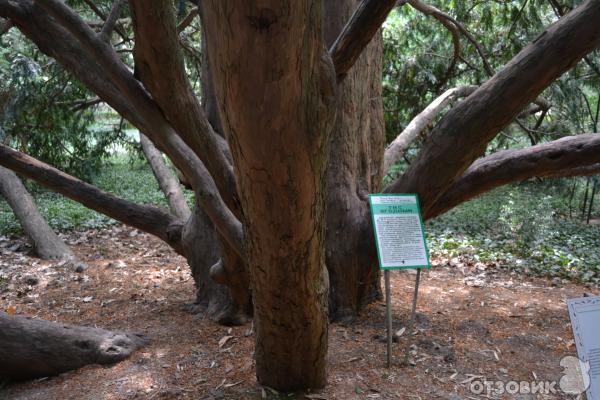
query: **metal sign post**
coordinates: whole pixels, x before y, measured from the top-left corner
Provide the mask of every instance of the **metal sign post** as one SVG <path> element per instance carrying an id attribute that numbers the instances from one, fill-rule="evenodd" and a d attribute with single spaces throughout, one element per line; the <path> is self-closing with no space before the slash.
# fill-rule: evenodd
<path id="1" fill-rule="evenodd" d="M 407 363 L 410 349 L 410 337 L 412 333 L 414 324 L 421 268 L 430 268 L 429 259 L 422 219 L 417 197 L 413 194 L 394 195 L 386 194 L 371 194 L 370 203 L 380 269 L 384 270 L 386 301 L 387 355 L 387 368 L 391 367 L 392 357 L 392 346 L 393 334 L 391 301 L 390 270 L 416 268 L 417 272 L 416 282 L 408 331 L 409 342 L 405 355 L 404 362 Z"/>
<path id="2" fill-rule="evenodd" d="M 390 277 L 390 270 L 384 270 L 385 291 L 386 295 L 386 317 L 387 339 L 387 368 L 391 368 L 392 352 L 393 330 L 392 323 L 391 300 Z"/>

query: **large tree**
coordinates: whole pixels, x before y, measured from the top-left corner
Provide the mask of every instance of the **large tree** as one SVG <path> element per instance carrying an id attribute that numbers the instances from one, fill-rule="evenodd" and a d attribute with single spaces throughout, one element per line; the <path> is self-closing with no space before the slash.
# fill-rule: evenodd
<path id="1" fill-rule="evenodd" d="M 146 135 L 183 174 L 195 193 L 196 207 L 189 218 L 156 207 L 135 204 L 113 196 L 18 151 L 0 145 L 0 164 L 113 218 L 160 237 L 188 259 L 201 292 L 199 296 L 213 317 L 225 323 L 241 323 L 252 315 L 255 323 L 257 376 L 260 383 L 285 391 L 325 385 L 328 317 L 351 318 L 364 302 L 378 295 L 378 278 L 367 202 L 368 192 L 418 193 L 426 219 L 491 188 L 528 177 L 591 173 L 600 161 L 600 135 L 587 135 L 482 158 L 489 142 L 559 76 L 600 45 L 600 1 L 588 0 L 545 30 L 501 69 L 449 112 L 437 124 L 406 171 L 383 189 L 384 131 L 381 91 L 381 26 L 396 0 L 302 0 L 292 1 L 205 0 L 197 3 L 203 26 L 204 88 L 201 102 L 188 77 L 179 34 L 188 17 L 179 24 L 172 0 L 129 0 L 133 39 L 121 22 L 121 2 L 117 0 L 102 25 L 90 24 L 78 11 L 81 5 L 53 0 L 0 0 L 0 14 L 104 101 Z M 122 47 L 134 42 L 133 58 L 120 57 L 109 39 L 112 31 Z M 411 6 L 424 8 L 422 2 L 410 1 Z"/>

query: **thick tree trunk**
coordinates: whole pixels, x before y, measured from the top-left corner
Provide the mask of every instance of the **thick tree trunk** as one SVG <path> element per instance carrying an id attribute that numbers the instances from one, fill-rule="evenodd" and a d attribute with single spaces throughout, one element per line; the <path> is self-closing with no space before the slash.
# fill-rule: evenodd
<path id="1" fill-rule="evenodd" d="M 330 315 L 333 320 L 352 320 L 363 304 L 380 296 L 378 273 L 373 243 L 364 237 L 370 237 L 372 230 L 368 216 L 368 194 L 379 191 L 382 177 L 382 160 L 384 145 L 384 132 L 383 109 L 381 98 L 382 38 L 378 33 L 347 74 L 338 88 L 338 110 L 327 171 L 327 265 L 330 281 Z M 324 2 L 325 16 L 325 37 L 329 45 L 333 42 L 360 2 L 356 0 L 328 0 Z"/>
<path id="2" fill-rule="evenodd" d="M 25 233 L 31 241 L 35 252 L 41 259 L 56 259 L 75 260 L 74 255 L 64 242 L 59 238 L 39 212 L 32 197 L 28 192 L 21 181 L 14 172 L 5 168 L 0 166 L 0 193 L 7 201 L 21 225 Z"/>
<path id="3" fill-rule="evenodd" d="M 137 349 L 143 346 L 146 342 L 142 335 L 120 332 L 113 332 L 97 328 L 76 326 L 33 319 L 0 313 L 0 377 L 15 379 L 25 379 L 50 376 L 55 375 L 90 364 L 111 364 L 122 360 L 128 357 Z"/>
<path id="4" fill-rule="evenodd" d="M 187 221 L 192 214 L 187 203 L 180 185 L 176 177 L 166 164 L 161 153 L 147 137 L 143 133 L 139 132 L 142 149 L 147 159 L 163 193 L 167 199 L 171 212 L 183 221 Z"/>
<path id="5" fill-rule="evenodd" d="M 260 383 L 282 391 L 322 387 L 326 382 L 327 328 L 327 275 L 324 259 L 324 176 L 327 158 L 328 133 L 331 128 L 335 76 L 332 63 L 321 40 L 321 9 L 319 1 L 301 0 L 292 2 L 262 1 L 260 7 L 253 2 L 238 0 L 211 0 L 201 2 L 203 22 L 205 27 L 215 88 L 223 121 L 223 128 L 232 152 L 245 225 L 245 246 L 253 289 L 257 376 Z"/>

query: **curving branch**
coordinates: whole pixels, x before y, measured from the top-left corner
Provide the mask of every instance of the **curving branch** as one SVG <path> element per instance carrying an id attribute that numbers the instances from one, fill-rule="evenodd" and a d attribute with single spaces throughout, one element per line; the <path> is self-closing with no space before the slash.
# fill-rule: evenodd
<path id="1" fill-rule="evenodd" d="M 36 2 L 77 39 L 83 47 L 99 61 L 111 81 L 147 120 L 152 127 L 162 127 L 167 131 L 171 124 L 184 141 L 206 165 L 229 206 L 236 210 L 238 206 L 234 190 L 235 180 L 232 167 L 227 161 L 227 157 L 223 152 L 219 142 L 201 110 L 195 97 L 191 91 L 178 50 L 178 41 L 174 18 L 165 18 L 162 13 L 169 13 L 171 3 L 159 2 L 146 3 L 140 8 L 148 8 L 148 14 L 144 14 L 144 28 L 140 28 L 140 19 L 134 25 L 137 32 L 143 32 L 155 40 L 150 44 L 147 37 L 136 37 L 136 48 L 145 55 L 141 60 L 144 65 L 150 67 L 150 72 L 167 74 L 161 76 L 161 81 L 169 84 L 158 87 L 149 75 L 144 80 L 152 93 L 158 100 L 153 99 L 124 63 L 120 59 L 112 47 L 100 39 L 79 16 L 65 4 L 58 0 L 40 0 Z M 134 14 L 141 12 L 133 0 L 130 5 Z M 157 128 L 149 129 L 140 129 L 149 135 Z M 155 141 L 161 139 L 152 137 Z"/>
<path id="2" fill-rule="evenodd" d="M 548 28 L 509 62 L 506 66 L 471 95 L 448 112 L 435 127 L 417 157 L 410 166 L 406 173 L 386 188 L 386 192 L 419 194 L 425 214 L 477 158 L 484 154 L 487 144 L 551 83 L 587 54 L 600 46 L 600 24 L 595 23 L 600 19 L 600 2 L 596 0 L 587 0 L 570 13 Z"/>
<path id="3" fill-rule="evenodd" d="M 600 172 L 600 134 L 595 133 L 567 137 L 554 141 L 523 149 L 501 151 L 476 161 L 432 207 L 428 209 L 425 218 L 432 218 L 445 212 L 458 205 L 483 193 L 508 183 L 517 182 L 533 177 L 546 177 L 591 175 Z"/>
<path id="4" fill-rule="evenodd" d="M 137 204 L 117 197 L 65 173 L 32 157 L 0 144 L 0 165 L 10 169 L 44 186 L 105 215 L 158 237 L 167 243 L 177 251 L 181 252 L 181 236 L 182 222 L 164 209 L 153 206 Z"/>
<path id="5" fill-rule="evenodd" d="M 453 71 L 460 57 L 460 34 L 461 32 L 458 26 L 449 19 L 443 17 L 439 11 L 434 7 L 426 5 L 418 1 L 407 1 L 411 6 L 425 15 L 431 15 L 436 19 L 448 30 L 452 37 L 453 45 L 453 55 L 451 61 L 445 74 L 438 85 L 438 89 L 443 87 L 450 78 Z"/>
<path id="6" fill-rule="evenodd" d="M 406 127 L 388 146 L 385 151 L 384 158 L 384 174 L 389 173 L 390 168 L 401 159 L 410 146 L 419 136 L 422 132 L 450 102 L 456 99 L 468 96 L 476 90 L 479 86 L 460 86 L 446 91 L 432 102 L 422 111 L 418 115 L 414 117 Z"/>
<path id="7" fill-rule="evenodd" d="M 448 14 L 443 12 L 435 7 L 424 3 L 419 0 L 408 0 L 408 4 L 417 10 L 427 15 L 431 15 L 448 27 L 446 24 L 451 24 L 457 29 L 466 37 L 468 41 L 472 43 L 476 50 L 482 60 L 485 71 L 490 77 L 495 73 L 489 62 L 485 52 L 479 43 L 471 33 L 459 22 L 454 18 Z"/>
<path id="8" fill-rule="evenodd" d="M 388 174 L 392 166 L 403 158 L 410 145 L 420 136 L 425 128 L 430 125 L 443 109 L 451 102 L 460 98 L 468 97 L 479 87 L 474 85 L 467 85 L 449 89 L 432 102 L 422 111 L 412 119 L 405 129 L 389 144 L 385 151 L 384 158 L 384 174 Z M 538 97 L 527 109 L 521 112 L 515 121 L 518 124 L 530 134 L 528 128 L 524 127 L 518 119 L 542 111 L 534 129 L 538 129 L 547 113 L 549 105 L 544 99 Z M 532 145 L 538 144 L 533 142 Z"/>
<path id="9" fill-rule="evenodd" d="M 343 80 L 348 71 L 354 64 L 364 49 L 370 42 L 396 4 L 401 5 L 405 3 L 405 0 L 363 0 L 359 5 L 331 47 L 329 51 L 333 61 L 338 82 Z"/>

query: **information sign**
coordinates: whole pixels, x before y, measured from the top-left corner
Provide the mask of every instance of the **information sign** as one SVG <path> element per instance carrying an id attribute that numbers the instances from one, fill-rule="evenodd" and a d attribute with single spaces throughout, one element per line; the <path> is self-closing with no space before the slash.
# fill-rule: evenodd
<path id="1" fill-rule="evenodd" d="M 417 196 L 413 194 L 404 194 L 400 195 L 390 194 L 370 194 L 370 203 L 380 268 L 384 270 L 389 269 L 418 268 L 430 268 L 429 260 L 422 220 Z"/>

